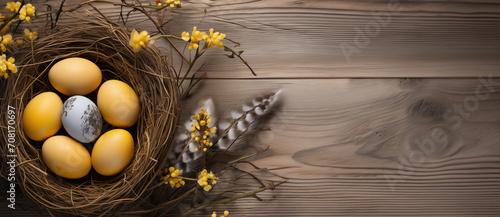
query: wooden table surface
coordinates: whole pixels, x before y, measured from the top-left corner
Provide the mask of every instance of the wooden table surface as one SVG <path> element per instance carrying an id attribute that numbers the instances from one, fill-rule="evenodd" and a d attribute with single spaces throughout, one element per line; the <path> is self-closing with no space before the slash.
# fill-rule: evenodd
<path id="1" fill-rule="evenodd" d="M 478 216 L 483 215 L 500 216 L 500 79 L 496 79 L 500 74 L 500 0 L 431 0 L 409 1 L 386 0 L 360 1 L 336 0 L 327 1 L 313 0 L 251 0 L 225 1 L 193 0 L 171 14 L 175 19 L 169 23 L 167 29 L 173 34 L 189 31 L 203 18 L 205 8 L 207 13 L 199 28 L 205 31 L 212 27 L 242 44 L 240 48 L 245 50 L 244 56 L 259 75 L 255 78 L 240 61 L 224 57 L 221 50 L 214 50 L 201 61 L 205 64 L 200 72 L 206 72 L 208 77 L 184 103 L 184 111 L 189 111 L 200 97 L 212 97 L 215 101 L 218 114 L 222 116 L 244 101 L 266 91 L 281 89 L 282 106 L 250 142 L 258 148 L 270 146 L 270 151 L 251 162 L 264 168 L 281 168 L 272 172 L 288 178 L 288 182 L 274 191 L 262 193 L 262 197 L 271 201 L 262 203 L 251 197 L 220 206 L 192 216 L 210 216 L 212 210 L 229 210 L 232 216 Z M 147 29 L 151 27 L 143 17 L 131 15 L 128 25 Z M 118 8 L 96 4 L 105 13 L 118 20 Z M 37 210 L 15 211 L 14 216 L 37 216 Z M 9 214 L 2 202 L 1 216 Z"/>

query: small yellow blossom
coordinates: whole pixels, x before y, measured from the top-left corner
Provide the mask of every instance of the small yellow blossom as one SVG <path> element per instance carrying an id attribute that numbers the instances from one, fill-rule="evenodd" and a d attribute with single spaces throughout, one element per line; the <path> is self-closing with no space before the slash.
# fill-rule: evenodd
<path id="1" fill-rule="evenodd" d="M 206 152 L 208 147 L 209 148 L 214 145 L 212 144 L 214 143 L 210 142 L 210 135 L 216 133 L 216 127 L 210 127 L 207 125 L 211 123 L 211 118 L 208 113 L 205 109 L 201 109 L 198 113 L 198 114 L 192 117 L 195 121 L 191 128 L 191 137 L 195 139 L 195 140 L 198 144 L 200 148 L 205 152 Z M 198 147 L 196 151 L 200 150 Z"/>
<path id="2" fill-rule="evenodd" d="M 10 57 L 7 61 L 7 58 L 5 54 L 2 54 L 0 57 L 0 76 L 3 76 L 5 79 L 9 77 L 8 76 L 7 70 L 9 70 L 13 73 L 15 73 L 17 72 L 17 68 L 15 64 L 14 65 L 15 59 L 12 57 Z"/>
<path id="3" fill-rule="evenodd" d="M 130 37 L 129 45 L 133 47 L 134 52 L 137 52 L 143 47 L 147 48 L 148 47 L 151 40 L 150 41 L 150 37 L 147 31 L 142 31 L 140 34 L 134 29 L 131 34 L 131 39 Z"/>
<path id="4" fill-rule="evenodd" d="M 14 43 L 16 47 L 20 47 L 24 44 L 24 40 L 23 40 L 17 39 L 19 40 L 15 40 Z"/>
<path id="5" fill-rule="evenodd" d="M 12 43 L 12 35 L 10 34 L 6 34 L 8 35 L 0 36 L 0 47 L 2 51 L 2 52 L 6 52 L 7 48 L 6 47 L 7 45 L 11 45 Z"/>
<path id="6" fill-rule="evenodd" d="M 205 169 L 199 173 L 198 176 L 198 184 L 206 191 L 210 191 L 215 183 L 216 185 L 216 180 L 218 179 L 212 172 L 208 173 L 206 169 Z"/>
<path id="7" fill-rule="evenodd" d="M 164 4 L 169 7 L 174 8 L 179 8 L 181 7 L 181 3 L 180 0 L 166 0 L 166 3 L 165 1 L 157 0 L 155 2 L 158 7 L 160 7 Z"/>
<path id="8" fill-rule="evenodd" d="M 19 19 L 21 20 L 25 20 L 29 23 L 31 23 L 31 17 L 35 16 L 35 8 L 32 4 L 28 3 L 28 4 L 23 5 L 19 13 Z"/>
<path id="9" fill-rule="evenodd" d="M 189 33 L 187 32 L 183 32 L 181 35 L 183 40 L 187 42 L 190 40 Z"/>
<path id="10" fill-rule="evenodd" d="M 187 42 L 191 42 L 188 48 L 191 50 L 194 49 L 198 49 L 199 45 L 201 41 L 205 40 L 205 47 L 203 48 L 213 48 L 214 45 L 222 49 L 223 45 L 224 44 L 220 41 L 224 39 L 226 35 L 222 33 L 216 32 L 215 33 L 213 28 L 211 28 L 208 35 L 207 34 L 206 32 L 202 32 L 198 31 L 196 25 L 193 29 L 193 34 L 192 32 L 191 38 L 188 32 L 183 32 L 181 35 L 182 39 Z"/>
<path id="11" fill-rule="evenodd" d="M 188 48 L 190 50 L 194 49 L 198 49 L 200 40 L 201 41 L 204 40 L 204 36 L 203 35 L 199 30 L 198 31 L 196 25 L 194 28 L 193 26 L 193 31 L 190 38 L 189 37 L 189 33 L 185 32 L 182 33 L 182 36 L 183 40 L 191 42 Z"/>
<path id="12" fill-rule="evenodd" d="M 168 174 L 166 175 L 162 178 L 162 181 L 168 181 L 168 182 L 172 188 L 178 188 L 184 185 L 185 185 L 185 181 L 181 178 L 178 177 L 182 174 L 182 171 L 178 169 L 175 169 L 175 167 L 170 167 L 169 169 L 165 168 L 164 173 Z"/>
<path id="13" fill-rule="evenodd" d="M 167 0 L 166 3 L 169 7 L 173 8 L 177 7 L 180 8 L 181 6 L 180 0 Z"/>
<path id="14" fill-rule="evenodd" d="M 224 215 L 219 216 L 221 217 L 225 217 L 229 215 L 229 213 L 226 209 L 224 212 Z M 211 216 L 212 217 L 217 217 L 217 215 L 215 211 L 214 211 Z"/>
<path id="15" fill-rule="evenodd" d="M 210 34 L 211 35 L 206 36 L 205 41 L 206 39 L 207 47 L 212 48 L 213 48 L 214 45 L 220 48 L 224 47 L 223 46 L 223 43 L 220 41 L 225 38 L 226 35 L 222 33 L 216 32 L 214 34 L 214 29 L 212 28 L 209 30 Z"/>
<path id="16" fill-rule="evenodd" d="M 36 29 L 31 29 L 31 31 L 28 29 L 24 29 L 24 37 L 27 41 L 31 41 L 35 40 L 38 36 L 38 31 L 37 33 Z"/>
<path id="17" fill-rule="evenodd" d="M 5 9 L 8 11 L 15 13 L 17 13 L 18 12 L 21 5 L 21 2 L 7 2 Z"/>

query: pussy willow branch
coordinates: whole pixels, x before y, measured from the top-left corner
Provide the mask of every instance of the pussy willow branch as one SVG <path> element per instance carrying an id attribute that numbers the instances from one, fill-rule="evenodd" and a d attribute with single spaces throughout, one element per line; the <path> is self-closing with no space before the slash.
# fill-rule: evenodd
<path id="1" fill-rule="evenodd" d="M 252 197 L 259 198 L 256 194 L 267 190 L 273 190 L 280 185 L 287 182 L 288 181 L 281 181 L 277 183 L 272 183 L 266 186 L 254 191 L 237 195 L 231 198 L 223 199 L 211 202 L 191 209 L 183 215 L 184 217 L 196 211 L 201 210 L 214 205 L 219 204 L 226 204 L 234 201 L 240 199 L 252 196 Z"/>

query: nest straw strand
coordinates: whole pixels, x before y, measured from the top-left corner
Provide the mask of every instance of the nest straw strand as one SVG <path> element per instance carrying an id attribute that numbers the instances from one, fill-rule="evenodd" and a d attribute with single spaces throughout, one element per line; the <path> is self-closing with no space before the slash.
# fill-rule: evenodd
<path id="1" fill-rule="evenodd" d="M 180 100 L 173 73 L 169 69 L 169 63 L 156 48 L 151 47 L 135 53 L 128 44 L 131 30 L 123 26 L 100 19 L 96 20 L 87 20 L 58 26 L 33 42 L 25 44 L 15 55 L 16 63 L 21 68 L 19 72 L 2 82 L 3 92 L 0 114 L 7 114 L 7 105 L 15 106 L 16 116 L 16 181 L 26 196 L 52 215 L 57 216 L 77 215 L 82 216 L 93 216 L 110 215 L 133 208 L 139 204 L 134 202 L 151 194 L 147 189 L 160 171 L 170 151 L 172 139 L 180 110 Z M 48 72 L 51 66 L 58 61 L 69 57 L 83 57 L 97 64 L 103 72 L 103 80 L 118 79 L 130 85 L 138 95 L 142 110 L 138 122 L 130 131 L 135 138 L 135 152 L 133 160 L 120 174 L 110 177 L 100 177 L 94 172 L 79 180 L 61 179 L 47 168 L 41 156 L 41 143 L 29 140 L 22 129 L 22 113 L 29 100 L 38 94 L 47 91 L 57 92 L 48 82 Z M 1 138 L 7 137 L 7 130 L 3 130 L 7 122 L 7 115 L 0 115 Z M 3 159 L 7 159 L 7 145 L 3 143 L 0 148 Z M 3 175 L 9 168 L 2 164 Z M 7 142 L 4 138 L 1 143 Z"/>

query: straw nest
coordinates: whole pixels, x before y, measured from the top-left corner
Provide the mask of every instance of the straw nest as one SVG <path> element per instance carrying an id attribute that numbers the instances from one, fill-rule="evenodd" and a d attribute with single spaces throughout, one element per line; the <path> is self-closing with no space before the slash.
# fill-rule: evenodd
<path id="1" fill-rule="evenodd" d="M 15 55 L 16 63 L 20 67 L 20 71 L 0 83 L 4 86 L 0 114 L 7 114 L 7 105 L 15 106 L 16 118 L 16 180 L 24 195 L 52 215 L 61 216 L 75 215 L 88 216 L 113 215 L 132 208 L 138 204 L 134 202 L 151 194 L 148 190 L 164 163 L 171 149 L 171 143 L 180 108 L 180 102 L 174 77 L 167 59 L 154 47 L 146 48 L 136 54 L 128 44 L 131 29 L 102 20 L 92 21 L 86 20 L 75 23 L 60 25 L 33 42 L 25 44 Z M 135 153 L 132 162 L 120 174 L 110 177 L 103 177 L 92 170 L 86 177 L 76 180 L 62 179 L 49 170 L 43 161 L 41 154 L 42 142 L 35 142 L 27 137 L 23 131 L 22 118 L 23 110 L 29 101 L 38 94 L 47 91 L 57 92 L 48 82 L 48 72 L 51 66 L 60 60 L 69 57 L 82 57 L 93 61 L 101 68 L 103 75 L 103 82 L 110 79 L 119 79 L 130 85 L 138 94 L 142 110 L 137 124 L 127 130 L 135 137 Z M 8 123 L 7 115 L 0 115 L 0 124 L 4 126 Z M 7 160 L 7 144 L 1 145 L 2 156 Z M 7 130 L 1 130 L 2 138 L 7 138 Z M 3 175 L 9 168 L 3 163 Z M 96 91 L 88 95 L 91 99 L 96 96 Z M 60 94 L 63 101 L 68 97 Z"/>

